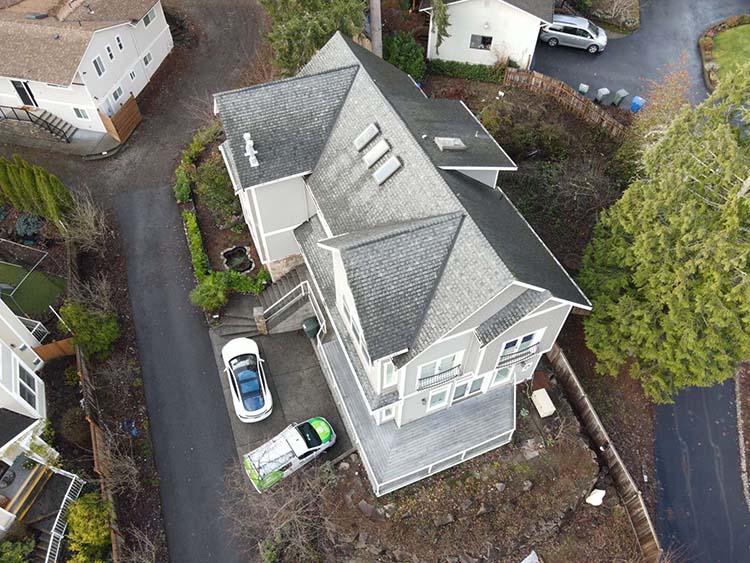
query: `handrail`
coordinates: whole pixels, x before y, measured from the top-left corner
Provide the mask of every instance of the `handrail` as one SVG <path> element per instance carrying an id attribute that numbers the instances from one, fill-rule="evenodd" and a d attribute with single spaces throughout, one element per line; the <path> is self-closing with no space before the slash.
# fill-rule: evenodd
<path id="1" fill-rule="evenodd" d="M 296 286 L 263 311 L 266 322 L 268 321 L 280 313 L 297 300 L 305 295 L 305 289 L 303 285 L 306 282 L 302 282 Z M 290 301 L 281 305 L 288 297 L 301 290 L 301 294 Z M 274 310 L 271 314 L 268 312 Z M 278 311 L 273 309 L 278 308 Z"/>
<path id="2" fill-rule="evenodd" d="M 538 353 L 539 345 L 538 343 L 523 350 L 517 352 L 502 356 L 500 358 L 495 369 L 500 369 L 514 365 L 523 362 L 523 361 L 532 357 Z"/>
<path id="3" fill-rule="evenodd" d="M 50 532 L 50 539 L 45 559 L 45 563 L 55 563 L 59 554 L 59 550 L 67 525 L 67 514 L 69 506 L 79 496 L 85 482 L 74 475 L 64 497 Z M 71 493 L 75 488 L 75 493 Z"/>
<path id="4" fill-rule="evenodd" d="M 431 388 L 442 384 L 461 376 L 463 374 L 462 365 L 460 364 L 447 370 L 424 378 L 420 378 L 417 382 L 417 391 Z"/>
<path id="5" fill-rule="evenodd" d="M 23 108 L 16 108 L 16 107 L 0 105 L 0 116 L 4 119 L 10 119 L 18 121 L 26 121 L 34 124 L 47 130 L 54 135 L 62 138 L 67 143 L 71 142 L 66 132 L 46 119 Z M 9 117 L 8 110 L 11 112 L 13 117 Z"/>
<path id="6" fill-rule="evenodd" d="M 49 331 L 44 325 L 41 321 L 38 321 L 20 316 L 16 316 L 22 323 L 27 328 L 34 338 L 35 338 L 41 343 L 49 335 Z"/>

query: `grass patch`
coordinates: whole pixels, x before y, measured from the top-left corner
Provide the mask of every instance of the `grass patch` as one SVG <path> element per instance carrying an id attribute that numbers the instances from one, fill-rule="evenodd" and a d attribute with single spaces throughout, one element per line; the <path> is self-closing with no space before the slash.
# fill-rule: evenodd
<path id="1" fill-rule="evenodd" d="M 24 316 L 29 315 L 36 315 L 46 312 L 49 305 L 53 304 L 59 295 L 66 287 L 66 282 L 63 278 L 47 275 L 35 269 L 17 290 L 11 299 L 8 294 L 11 290 L 3 291 L 3 299 L 10 308 L 15 312 Z M 0 262 L 0 283 L 17 286 L 27 273 L 26 269 L 20 266 Z"/>
<path id="2" fill-rule="evenodd" d="M 719 63 L 718 73 L 720 79 L 737 68 L 740 64 L 750 60 L 750 25 L 745 24 L 728 29 L 717 34 L 714 38 L 713 59 Z"/>

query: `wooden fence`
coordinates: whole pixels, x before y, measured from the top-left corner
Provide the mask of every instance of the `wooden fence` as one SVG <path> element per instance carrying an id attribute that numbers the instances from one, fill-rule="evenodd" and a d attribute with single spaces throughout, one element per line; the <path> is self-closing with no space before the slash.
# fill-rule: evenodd
<path id="1" fill-rule="evenodd" d="M 535 91 L 547 93 L 553 97 L 561 104 L 585 120 L 604 129 L 611 136 L 617 138 L 623 136 L 627 127 L 621 123 L 587 98 L 568 85 L 551 77 L 532 71 L 508 68 L 505 73 L 503 85 L 518 85 Z"/>
<path id="2" fill-rule="evenodd" d="M 663 553 L 652 522 L 640 492 L 595 411 L 590 401 L 559 345 L 554 345 L 547 355 L 555 369 L 556 375 L 582 424 L 608 466 L 618 492 L 624 504 L 644 558 L 647 563 L 658 563 Z"/>
<path id="3" fill-rule="evenodd" d="M 68 339 L 59 340 L 46 344 L 34 348 L 34 352 L 45 362 L 61 357 L 67 356 L 71 356 L 75 354 L 75 350 L 72 342 L 72 338 L 66 338 Z"/>
<path id="4" fill-rule="evenodd" d="M 108 134 L 121 143 L 125 141 L 130 136 L 137 126 L 143 120 L 136 100 L 131 94 L 129 98 L 117 112 L 111 118 L 100 111 L 98 112 Z"/>

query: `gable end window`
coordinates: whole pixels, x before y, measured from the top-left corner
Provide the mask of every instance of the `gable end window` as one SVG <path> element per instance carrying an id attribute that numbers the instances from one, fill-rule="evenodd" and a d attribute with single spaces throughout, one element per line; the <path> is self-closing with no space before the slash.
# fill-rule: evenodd
<path id="1" fill-rule="evenodd" d="M 96 72 L 99 77 L 101 77 L 106 71 L 105 67 L 102 60 L 100 56 L 98 56 L 92 61 Z"/>
<path id="2" fill-rule="evenodd" d="M 107 45 L 106 48 L 105 47 L 109 59 L 112 60 L 114 60 L 114 53 L 110 45 Z"/>
<path id="3" fill-rule="evenodd" d="M 150 24 L 155 18 L 156 17 L 155 12 L 155 8 L 152 8 L 144 17 L 143 19 L 145 28 L 146 26 L 147 28 Z"/>
<path id="4" fill-rule="evenodd" d="M 119 50 L 122 51 L 124 48 L 124 46 L 120 36 L 119 35 L 114 39 L 116 39 L 116 43 Z"/>
<path id="5" fill-rule="evenodd" d="M 492 43 L 492 36 L 473 35 L 472 33 L 470 43 L 470 48 L 475 49 L 483 50 L 487 50 L 491 49 Z"/>
<path id="6" fill-rule="evenodd" d="M 144 66 L 148 66 L 151 63 L 152 59 L 153 58 L 151 53 L 149 51 L 143 58 L 143 60 Z"/>

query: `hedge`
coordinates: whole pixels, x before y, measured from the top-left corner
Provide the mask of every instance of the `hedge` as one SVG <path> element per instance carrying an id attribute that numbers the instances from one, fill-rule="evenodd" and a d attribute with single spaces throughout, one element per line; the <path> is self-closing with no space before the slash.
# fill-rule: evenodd
<path id="1" fill-rule="evenodd" d="M 437 59 L 427 60 L 427 74 L 448 76 L 448 77 L 499 83 L 503 81 L 506 65 L 499 63 L 493 66 Z M 513 61 L 509 61 L 508 66 L 514 67 L 518 66 Z"/>
<path id="2" fill-rule="evenodd" d="M 205 278 L 210 269 L 208 257 L 204 250 L 201 233 L 198 224 L 195 212 L 190 210 L 185 210 L 182 215 L 184 223 L 192 263 L 196 279 L 199 283 Z"/>

